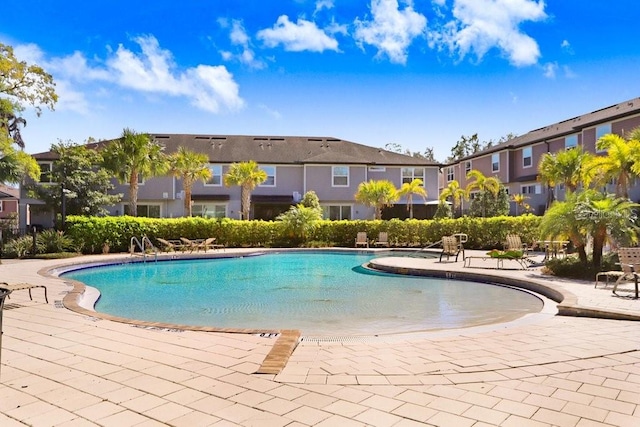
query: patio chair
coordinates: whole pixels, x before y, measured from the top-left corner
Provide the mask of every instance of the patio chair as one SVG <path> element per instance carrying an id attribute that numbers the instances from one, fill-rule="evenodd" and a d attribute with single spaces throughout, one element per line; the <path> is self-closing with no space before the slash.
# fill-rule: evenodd
<path id="1" fill-rule="evenodd" d="M 184 250 L 188 250 L 192 252 L 197 249 L 198 249 L 198 243 L 194 241 L 187 238 L 181 237 L 180 238 L 181 243 L 182 241 L 183 248 Z"/>
<path id="2" fill-rule="evenodd" d="M 379 247 L 390 247 L 390 246 L 388 238 L 388 232 L 380 232 L 377 240 L 374 242 L 374 246 Z"/>
<path id="3" fill-rule="evenodd" d="M 215 243 L 216 239 L 215 237 L 205 239 L 202 243 L 196 243 L 196 250 L 200 250 L 201 249 L 205 251 L 206 252 L 210 249 L 216 249 L 221 248 L 224 246 Z"/>
<path id="4" fill-rule="evenodd" d="M 525 256 L 531 249 L 527 244 L 522 242 L 520 236 L 516 234 L 507 234 L 504 244 L 504 251 L 522 251 Z"/>
<path id="5" fill-rule="evenodd" d="M 447 262 L 450 256 L 455 256 L 455 260 L 457 263 L 459 253 L 461 252 L 463 253 L 463 260 L 464 258 L 464 249 L 462 243 L 458 241 L 458 239 L 454 236 L 444 236 L 442 239 L 442 243 L 443 249 L 440 255 L 439 261 L 441 262 L 444 255 L 447 255 Z"/>
<path id="6" fill-rule="evenodd" d="M 28 283 L 9 284 L 5 282 L 0 282 L 0 288 L 8 289 L 12 292 L 20 290 L 28 290 L 30 300 L 33 300 L 32 296 L 31 289 L 36 288 L 43 288 L 44 292 L 45 301 L 48 305 L 47 288 L 43 285 L 36 285 Z"/>
<path id="7" fill-rule="evenodd" d="M 635 298 L 638 298 L 638 277 L 640 273 L 640 248 L 636 247 L 632 248 L 628 247 L 626 248 L 619 248 L 618 251 L 619 260 L 621 267 L 628 269 L 634 281 L 635 287 Z M 624 280 L 617 280 L 614 285 L 612 292 L 617 295 L 616 292 L 618 285 Z"/>
<path id="8" fill-rule="evenodd" d="M 363 246 L 368 248 L 369 247 L 369 243 L 368 239 L 367 234 L 366 232 L 358 232 L 355 241 L 355 247 Z"/>

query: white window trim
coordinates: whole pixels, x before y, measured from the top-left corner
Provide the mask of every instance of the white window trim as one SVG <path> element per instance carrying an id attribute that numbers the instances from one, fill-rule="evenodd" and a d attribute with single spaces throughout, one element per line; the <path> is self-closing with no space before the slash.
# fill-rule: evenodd
<path id="1" fill-rule="evenodd" d="M 467 160 L 466 162 L 465 160 L 465 166 L 464 164 L 465 170 L 465 175 L 472 170 L 472 162 L 471 160 Z"/>
<path id="2" fill-rule="evenodd" d="M 331 182 L 331 186 L 334 187 L 339 187 L 343 188 L 345 187 L 349 187 L 350 179 L 350 170 L 349 166 L 332 166 Z M 335 178 L 338 177 L 343 177 L 346 175 L 336 175 L 335 172 L 337 168 L 346 168 L 347 172 L 346 177 L 348 182 L 344 185 L 336 185 L 335 182 Z"/>
<path id="3" fill-rule="evenodd" d="M 219 203 L 211 202 L 203 202 L 200 201 L 193 203 L 192 210 L 193 206 L 197 205 L 212 206 L 223 206 L 224 208 L 224 216 L 222 217 L 228 217 L 228 213 L 229 209 L 228 203 L 222 203 L 224 202 Z M 209 218 L 219 218 L 214 216 L 215 217 L 206 217 Z"/>
<path id="4" fill-rule="evenodd" d="M 204 183 L 204 186 L 213 187 L 221 187 L 223 184 L 223 168 L 221 164 L 211 164 L 210 163 L 209 167 L 210 171 L 212 167 L 219 167 L 220 169 L 220 183 L 218 184 L 209 183 L 209 182 Z M 212 179 L 214 175 L 212 170 Z"/>
<path id="5" fill-rule="evenodd" d="M 331 207 L 340 207 L 341 211 L 341 220 L 343 219 L 342 216 L 342 208 L 347 207 L 349 207 L 351 215 L 350 216 L 349 220 L 353 219 L 354 208 L 354 204 L 342 203 L 330 203 L 326 204 L 321 204 L 322 207 L 327 209 L 328 212 Z M 330 220 L 329 216 L 328 216 L 324 218 L 328 220 Z"/>
<path id="6" fill-rule="evenodd" d="M 264 169 L 265 167 L 269 168 L 273 168 L 273 184 L 259 184 L 260 187 L 272 187 L 270 188 L 276 187 L 277 183 L 277 167 L 274 165 L 260 165 L 260 169 L 261 169 L 266 172 L 268 177 L 269 176 L 268 172 Z"/>
<path id="7" fill-rule="evenodd" d="M 520 192 L 520 194 L 535 195 L 542 194 L 541 184 L 529 184 L 527 185 L 521 185 Z M 530 189 L 533 188 L 533 193 L 528 190 Z M 525 192 L 525 188 L 527 189 Z"/>
<path id="8" fill-rule="evenodd" d="M 446 174 L 446 181 L 448 182 L 452 182 L 455 178 L 455 174 L 453 166 L 448 166 L 445 172 Z"/>
<path id="9" fill-rule="evenodd" d="M 578 134 L 575 134 L 571 135 L 567 135 L 565 138 L 564 144 L 565 146 L 565 150 L 568 149 L 574 148 L 578 146 Z M 574 138 L 575 136 L 575 145 L 568 146 L 567 144 L 567 140 L 570 138 Z"/>
<path id="10" fill-rule="evenodd" d="M 38 179 L 38 184 L 42 185 L 46 185 L 55 184 L 52 180 L 53 163 L 52 161 L 46 162 L 48 161 L 41 161 L 37 163 L 40 167 L 43 165 L 48 165 L 49 167 L 49 174 L 50 179 L 48 182 L 42 181 L 40 179 L 42 175 L 42 173 Z"/>
<path id="11" fill-rule="evenodd" d="M 500 170 L 500 153 L 495 153 L 491 155 L 491 167 L 492 173 L 499 172 Z M 494 163 L 497 163 L 497 169 L 493 169 L 495 168 L 493 167 Z M 497 158 L 497 162 L 494 162 L 494 156 L 498 157 Z"/>
<path id="12" fill-rule="evenodd" d="M 533 152 L 532 147 L 524 147 L 522 150 L 522 163 L 523 169 L 525 168 L 529 168 L 533 167 Z M 528 165 L 525 164 L 525 158 L 529 158 L 530 160 L 530 164 Z M 529 151 L 529 155 L 525 157 L 525 151 Z"/>
<path id="13" fill-rule="evenodd" d="M 3 212 L 4 210 L 4 201 L 2 200 L 0 200 L 0 212 Z"/>

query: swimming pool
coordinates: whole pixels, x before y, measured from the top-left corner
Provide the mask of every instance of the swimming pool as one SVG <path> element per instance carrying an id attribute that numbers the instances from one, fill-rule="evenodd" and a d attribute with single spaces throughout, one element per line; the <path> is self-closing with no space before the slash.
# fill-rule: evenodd
<path id="1" fill-rule="evenodd" d="M 99 289 L 101 296 L 95 307 L 97 311 L 121 317 L 148 321 L 227 328 L 272 329 L 298 329 L 308 335 L 374 335 L 466 327 L 512 320 L 542 310 L 542 301 L 531 293 L 507 287 L 467 281 L 405 276 L 364 271 L 360 266 L 375 256 L 364 253 L 308 252 L 285 252 L 231 258 L 179 260 L 114 265 L 64 272 L 64 276 Z"/>

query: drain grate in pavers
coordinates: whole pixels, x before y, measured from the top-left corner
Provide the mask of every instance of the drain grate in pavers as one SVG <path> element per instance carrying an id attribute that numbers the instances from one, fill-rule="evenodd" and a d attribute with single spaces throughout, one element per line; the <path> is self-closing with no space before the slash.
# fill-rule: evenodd
<path id="1" fill-rule="evenodd" d="M 21 308 L 25 307 L 25 306 L 15 303 L 8 303 L 4 305 L 4 310 L 9 310 Z"/>

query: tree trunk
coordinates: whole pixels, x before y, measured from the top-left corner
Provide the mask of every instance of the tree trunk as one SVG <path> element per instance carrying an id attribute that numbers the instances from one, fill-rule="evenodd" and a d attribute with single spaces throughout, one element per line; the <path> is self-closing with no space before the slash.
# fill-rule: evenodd
<path id="1" fill-rule="evenodd" d="M 592 263 L 593 267 L 599 271 L 601 265 L 603 248 L 606 240 L 606 233 L 607 235 L 606 228 L 602 230 L 597 230 L 593 235 L 593 246 Z"/>
<path id="2" fill-rule="evenodd" d="M 185 194 L 184 199 L 184 208 L 185 216 L 190 217 L 192 216 L 192 183 L 185 178 L 183 178 L 183 189 Z"/>
<path id="3" fill-rule="evenodd" d="M 248 187 L 243 185 L 241 191 L 241 201 L 242 219 L 245 220 L 249 220 L 250 211 L 250 207 L 251 193 Z"/>
<path id="4" fill-rule="evenodd" d="M 138 188 L 138 175 L 137 171 L 132 171 L 130 178 L 129 187 L 129 215 L 136 217 L 137 215 L 137 210 Z"/>

